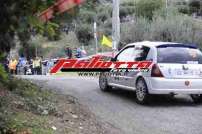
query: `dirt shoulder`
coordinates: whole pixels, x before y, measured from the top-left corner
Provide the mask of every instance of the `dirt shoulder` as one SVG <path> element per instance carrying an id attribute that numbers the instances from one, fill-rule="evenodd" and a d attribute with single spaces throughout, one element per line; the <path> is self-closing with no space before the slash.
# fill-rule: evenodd
<path id="1" fill-rule="evenodd" d="M 93 115 L 89 109 L 84 106 L 80 104 L 76 98 L 68 95 L 62 95 L 52 91 L 41 88 L 37 86 L 29 81 L 16 79 L 11 83 L 10 88 L 4 88 L 1 84 L 0 89 L 0 133 L 18 134 L 118 134 L 119 130 L 108 124 L 100 121 Z"/>

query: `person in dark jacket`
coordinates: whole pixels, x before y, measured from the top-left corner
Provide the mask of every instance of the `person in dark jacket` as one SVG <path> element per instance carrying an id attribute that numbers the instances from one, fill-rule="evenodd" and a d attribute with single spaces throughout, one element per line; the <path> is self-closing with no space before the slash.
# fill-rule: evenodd
<path id="1" fill-rule="evenodd" d="M 65 50 L 66 56 L 67 54 L 68 59 L 71 59 L 72 57 L 72 52 L 71 48 L 67 47 Z"/>

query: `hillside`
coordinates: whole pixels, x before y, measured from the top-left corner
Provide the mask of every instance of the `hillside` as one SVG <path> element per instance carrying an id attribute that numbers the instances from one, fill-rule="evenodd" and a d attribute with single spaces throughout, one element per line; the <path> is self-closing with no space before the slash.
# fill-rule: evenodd
<path id="1" fill-rule="evenodd" d="M 202 42 L 200 38 L 197 33 L 201 33 L 201 22 L 196 20 L 192 17 L 194 13 L 198 13 L 199 16 L 200 11 L 196 4 L 191 4 L 185 0 L 177 0 L 179 1 L 169 0 L 168 6 L 167 10 L 166 8 L 165 1 L 159 0 L 154 0 L 150 1 L 144 0 L 121 0 L 120 10 L 121 28 L 121 43 L 119 46 L 121 47 L 128 43 L 137 41 L 148 40 L 174 41 L 179 42 L 193 43 L 197 44 L 202 45 Z M 94 21 L 96 21 L 98 26 L 97 31 L 99 47 L 99 51 L 108 51 L 111 49 L 101 46 L 100 44 L 103 34 L 111 38 L 112 30 L 112 0 L 108 0 L 90 1 L 90 0 L 85 3 L 81 5 L 79 9 L 75 9 L 64 14 L 59 16 L 62 17 L 57 21 L 60 21 L 60 30 L 62 33 L 59 40 L 50 40 L 46 38 L 42 39 L 36 39 L 30 41 L 30 44 L 34 44 L 34 46 L 38 46 L 38 55 L 41 55 L 45 57 L 52 57 L 65 56 L 64 49 L 66 46 L 70 46 L 72 49 L 76 47 L 80 47 L 85 49 L 89 54 L 95 54 L 95 44 L 93 26 Z M 173 23 L 181 24 L 178 26 L 174 25 Z M 157 28 L 160 24 L 163 27 Z M 182 31 L 189 31 L 187 32 L 182 33 Z M 183 37 L 179 37 L 178 34 L 181 36 Z M 194 35 L 191 33 L 196 33 Z M 181 21 L 181 23 L 177 22 Z M 178 38 L 174 38 L 177 36 Z"/>

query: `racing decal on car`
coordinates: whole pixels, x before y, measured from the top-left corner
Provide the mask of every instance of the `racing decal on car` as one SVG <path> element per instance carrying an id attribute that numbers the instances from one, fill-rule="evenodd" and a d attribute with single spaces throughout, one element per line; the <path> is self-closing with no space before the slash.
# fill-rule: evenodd
<path id="1" fill-rule="evenodd" d="M 150 61 L 142 61 L 126 62 L 122 62 L 116 61 L 118 62 L 107 61 L 103 61 L 101 56 L 95 56 L 97 57 L 93 57 L 90 61 L 74 59 L 60 59 L 56 65 L 52 68 L 50 72 L 53 74 L 53 73 L 57 73 L 58 71 L 67 72 L 92 72 L 107 72 L 112 70 L 113 69 L 124 69 L 131 70 L 138 69 L 136 70 L 148 69 L 152 64 L 152 62 Z"/>

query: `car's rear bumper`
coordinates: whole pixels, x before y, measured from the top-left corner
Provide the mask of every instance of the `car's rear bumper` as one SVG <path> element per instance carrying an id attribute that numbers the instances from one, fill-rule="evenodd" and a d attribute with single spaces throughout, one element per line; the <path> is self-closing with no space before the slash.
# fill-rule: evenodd
<path id="1" fill-rule="evenodd" d="M 157 78 L 153 78 L 149 77 L 145 79 L 147 80 L 146 81 L 148 88 L 150 94 L 172 94 L 170 93 L 179 94 L 202 94 L 202 79 L 175 79 Z M 186 85 L 187 81 L 189 84 L 190 85 Z"/>

